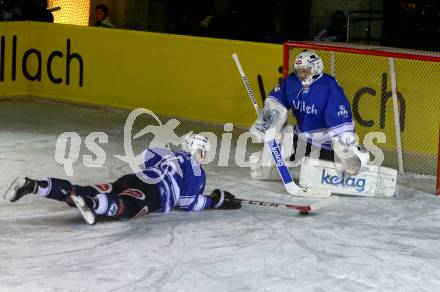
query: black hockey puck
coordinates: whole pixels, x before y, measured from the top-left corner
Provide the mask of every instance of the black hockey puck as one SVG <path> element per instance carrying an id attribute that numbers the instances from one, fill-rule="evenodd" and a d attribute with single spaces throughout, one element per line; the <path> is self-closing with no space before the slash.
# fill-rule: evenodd
<path id="1" fill-rule="evenodd" d="M 309 211 L 302 210 L 302 212 L 301 210 L 299 214 L 302 215 L 309 215 Z"/>

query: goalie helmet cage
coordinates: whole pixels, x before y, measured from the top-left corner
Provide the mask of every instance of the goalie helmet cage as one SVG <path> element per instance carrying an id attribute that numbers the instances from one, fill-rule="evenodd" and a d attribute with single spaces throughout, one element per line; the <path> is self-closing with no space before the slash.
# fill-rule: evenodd
<path id="1" fill-rule="evenodd" d="M 398 169 L 401 174 L 407 172 L 437 176 L 435 191 L 440 196 L 440 135 L 438 126 L 440 119 L 440 53 L 416 50 L 392 48 L 359 44 L 324 42 L 296 42 L 290 41 L 283 44 L 283 77 L 285 78 L 294 71 L 293 65 L 296 55 L 306 49 L 312 49 L 321 57 L 324 63 L 324 72 L 335 77 L 342 87 L 352 106 L 353 116 L 361 143 L 365 144 L 367 138 L 373 136 L 373 132 L 384 133 L 387 141 L 370 140 L 384 152 L 384 160 L 383 165 Z"/>

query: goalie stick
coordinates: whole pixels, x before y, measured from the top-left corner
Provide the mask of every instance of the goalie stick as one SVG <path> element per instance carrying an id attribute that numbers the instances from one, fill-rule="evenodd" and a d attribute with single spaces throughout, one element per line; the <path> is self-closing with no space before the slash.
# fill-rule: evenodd
<path id="1" fill-rule="evenodd" d="M 300 214 L 304 214 L 305 215 L 312 211 L 315 211 L 319 209 L 330 205 L 338 201 L 339 199 L 340 198 L 334 196 L 330 198 L 329 199 L 320 201 L 316 203 L 307 205 L 307 204 L 302 205 L 298 204 L 289 204 L 270 202 L 265 201 L 251 200 L 236 198 L 238 201 L 252 205 L 262 206 L 264 207 L 283 208 L 294 209 L 300 211 Z"/>
<path id="2" fill-rule="evenodd" d="M 316 197 L 331 197 L 331 192 L 329 191 L 319 190 L 319 191 L 308 188 L 303 188 L 299 186 L 294 182 L 292 177 L 281 155 L 281 151 L 279 146 L 275 139 L 271 139 L 265 142 L 270 150 L 276 166 L 285 187 L 288 193 L 295 196 Z M 260 117 L 260 111 L 254 95 L 247 79 L 241 65 L 237 54 L 233 52 L 232 56 L 235 62 L 249 96 L 255 109 L 257 116 Z"/>

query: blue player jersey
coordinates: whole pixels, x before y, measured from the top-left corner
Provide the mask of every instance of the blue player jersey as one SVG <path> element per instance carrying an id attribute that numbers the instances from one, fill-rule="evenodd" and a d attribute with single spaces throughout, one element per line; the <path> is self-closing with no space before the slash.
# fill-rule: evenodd
<path id="1" fill-rule="evenodd" d="M 268 97 L 274 99 L 288 109 L 291 109 L 297 120 L 294 130 L 301 138 L 310 142 L 316 145 L 322 145 L 323 148 L 331 149 L 331 138 L 349 131 L 354 132 L 354 124 L 352 118 L 352 114 L 350 105 L 342 89 L 333 76 L 323 74 L 308 87 L 303 87 L 302 83 L 295 74 L 291 74 L 288 78 L 284 80 L 271 91 Z"/>
<path id="2" fill-rule="evenodd" d="M 175 153 L 165 148 L 154 148 L 143 151 L 144 168 L 143 173 L 144 177 L 158 185 L 161 195 L 161 212 L 168 212 L 177 207 L 188 211 L 205 209 L 211 206 L 211 197 L 202 195 L 204 191 L 206 180 L 205 172 L 197 161 L 191 157 L 190 153 L 184 151 L 180 151 Z"/>

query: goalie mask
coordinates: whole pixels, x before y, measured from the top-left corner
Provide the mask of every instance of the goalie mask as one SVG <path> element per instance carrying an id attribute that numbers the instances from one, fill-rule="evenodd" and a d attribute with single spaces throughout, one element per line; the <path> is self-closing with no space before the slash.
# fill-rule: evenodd
<path id="1" fill-rule="evenodd" d="M 200 161 L 204 159 L 211 146 L 210 145 L 208 138 L 204 136 L 196 134 L 190 134 L 186 136 L 185 136 L 181 144 L 181 149 L 192 154 L 193 156 L 199 153 L 200 157 Z"/>
<path id="2" fill-rule="evenodd" d="M 314 51 L 308 50 L 302 52 L 296 57 L 294 65 L 295 72 L 297 76 L 305 87 L 309 85 L 322 74 L 324 68 L 322 60 Z"/>

